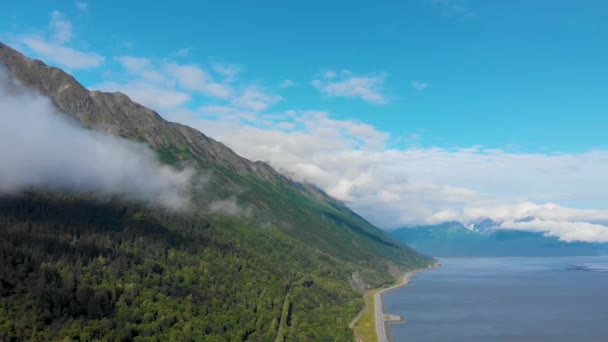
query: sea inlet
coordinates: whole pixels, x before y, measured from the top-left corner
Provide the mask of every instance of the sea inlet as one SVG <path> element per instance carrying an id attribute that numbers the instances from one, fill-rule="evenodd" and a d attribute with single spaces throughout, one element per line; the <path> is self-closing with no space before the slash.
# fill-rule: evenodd
<path id="1" fill-rule="evenodd" d="M 399 315 L 405 320 L 405 324 L 391 325 L 389 333 L 394 342 L 403 341 L 608 341 L 608 256 L 592 257 L 553 257 L 465 258 L 440 259 L 442 267 L 434 270 L 418 273 L 411 281 L 410 285 L 384 295 L 385 313 Z"/>

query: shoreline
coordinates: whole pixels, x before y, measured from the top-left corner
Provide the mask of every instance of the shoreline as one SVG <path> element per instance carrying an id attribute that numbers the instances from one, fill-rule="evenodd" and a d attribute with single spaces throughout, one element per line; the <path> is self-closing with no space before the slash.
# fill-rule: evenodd
<path id="1" fill-rule="evenodd" d="M 395 324 L 400 324 L 405 323 L 402 317 L 388 314 L 386 312 L 383 299 L 383 295 L 409 285 L 412 278 L 419 272 L 431 270 L 441 266 L 438 262 L 425 268 L 406 272 L 400 279 L 400 281 L 396 284 L 386 288 L 378 290 L 374 295 L 374 306 L 376 331 L 378 342 L 392 342 L 392 337 L 389 330 L 390 325 Z M 384 317 L 387 316 L 392 319 L 386 320 Z"/>

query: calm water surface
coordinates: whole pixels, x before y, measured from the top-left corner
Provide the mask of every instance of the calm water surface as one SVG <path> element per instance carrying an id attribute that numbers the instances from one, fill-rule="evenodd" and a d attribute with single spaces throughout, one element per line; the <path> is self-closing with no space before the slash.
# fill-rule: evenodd
<path id="1" fill-rule="evenodd" d="M 403 341 L 608 341 L 608 257 L 559 257 L 555 258 L 457 258 L 441 260 L 442 268 L 417 274 L 409 286 L 399 289 L 384 296 L 385 311 L 389 313 L 401 315 L 407 323 L 389 327 L 394 342 Z"/>

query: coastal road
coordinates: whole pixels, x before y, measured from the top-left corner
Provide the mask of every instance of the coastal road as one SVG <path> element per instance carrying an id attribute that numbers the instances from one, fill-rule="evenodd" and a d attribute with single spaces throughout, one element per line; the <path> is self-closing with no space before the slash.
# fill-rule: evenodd
<path id="1" fill-rule="evenodd" d="M 383 289 L 376 292 L 374 296 L 374 305 L 376 330 L 378 342 L 389 342 L 387 335 L 387 331 L 384 316 L 382 299 L 382 295 L 387 292 L 403 286 L 406 286 L 409 282 L 410 278 L 414 275 L 414 272 L 408 272 L 403 276 L 402 281 L 395 285 L 388 288 Z"/>
<path id="2" fill-rule="evenodd" d="M 378 342 L 388 342 L 386 334 L 386 327 L 385 325 L 382 305 L 382 301 L 381 297 L 384 290 L 379 290 L 381 291 L 376 292 L 374 300 L 375 306 L 375 320 Z"/>
<path id="3" fill-rule="evenodd" d="M 418 271 L 412 271 L 405 273 L 403 277 L 399 283 L 388 288 L 382 289 L 375 293 L 374 298 L 374 304 L 375 320 L 377 336 L 379 342 L 390 342 L 390 341 L 387 335 L 387 331 L 384 316 L 382 300 L 382 295 L 397 288 L 409 285 L 410 280 L 415 274 Z M 437 261 L 437 263 L 430 265 L 426 269 L 417 270 L 420 271 L 427 270 L 440 267 L 440 265 Z M 401 320 L 400 316 L 392 317 L 394 319 Z"/>

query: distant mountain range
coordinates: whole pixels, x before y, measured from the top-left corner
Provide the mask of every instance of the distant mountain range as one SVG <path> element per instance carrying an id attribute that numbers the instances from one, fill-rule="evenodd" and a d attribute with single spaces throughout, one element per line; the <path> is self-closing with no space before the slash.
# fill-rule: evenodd
<path id="1" fill-rule="evenodd" d="M 543 233 L 518 230 L 501 229 L 499 223 L 489 219 L 485 219 L 468 227 L 461 223 L 453 221 L 435 225 L 402 228 L 391 232 L 395 238 L 426 254 L 439 257 L 492 256 L 563 256 L 608 254 L 608 244 L 581 242 L 568 242 L 560 241 L 557 237 L 547 236 Z M 528 221 L 534 218 L 526 218 L 519 221 Z"/>

